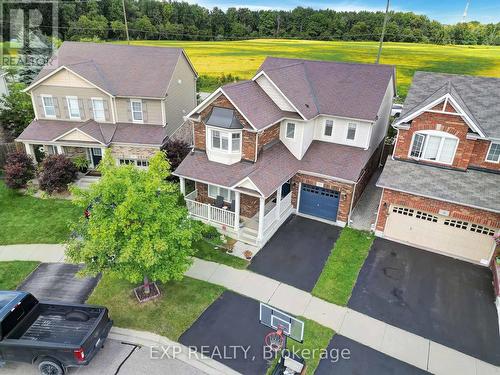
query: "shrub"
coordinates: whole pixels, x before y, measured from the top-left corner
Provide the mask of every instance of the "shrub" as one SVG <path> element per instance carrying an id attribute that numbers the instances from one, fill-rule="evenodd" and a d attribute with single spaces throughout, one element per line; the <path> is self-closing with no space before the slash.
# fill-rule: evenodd
<path id="1" fill-rule="evenodd" d="M 190 145 L 182 140 L 170 140 L 162 147 L 165 152 L 166 156 L 170 163 L 171 171 L 175 171 L 182 161 L 188 154 L 190 151 Z M 171 179 L 176 177 L 171 175 Z"/>
<path id="2" fill-rule="evenodd" d="M 9 153 L 6 159 L 6 163 L 4 167 L 5 181 L 6 184 L 9 188 L 16 189 L 26 186 L 27 182 L 32 179 L 35 175 L 35 167 L 32 158 L 28 155 L 23 152 L 19 151 L 14 151 L 16 152 Z"/>
<path id="3" fill-rule="evenodd" d="M 78 170 L 74 163 L 64 155 L 50 155 L 45 158 L 41 164 L 38 172 L 38 176 L 40 188 L 50 194 L 55 191 L 59 192 L 67 189 L 67 185 L 76 179 Z"/>

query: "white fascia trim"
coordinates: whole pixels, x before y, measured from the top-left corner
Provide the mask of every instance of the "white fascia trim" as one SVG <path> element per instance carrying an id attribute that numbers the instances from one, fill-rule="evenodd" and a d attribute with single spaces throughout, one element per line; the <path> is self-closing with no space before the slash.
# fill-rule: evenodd
<path id="1" fill-rule="evenodd" d="M 221 94 L 222 92 L 222 88 L 220 87 L 211 94 L 204 100 L 199 104 L 190 112 L 185 116 L 186 119 L 190 118 L 196 113 L 203 109 L 210 104 L 213 99 L 215 99 L 216 96 Z"/>
<path id="2" fill-rule="evenodd" d="M 171 174 L 178 177 L 182 177 L 193 181 L 203 183 L 209 185 L 215 186 L 231 190 L 235 190 L 234 188 L 230 186 L 226 186 L 210 182 L 208 182 L 204 180 L 196 179 L 196 178 L 178 174 L 175 171 Z"/>
<path id="3" fill-rule="evenodd" d="M 401 123 L 405 123 L 417 117 L 423 113 L 428 111 L 442 101 L 446 100 L 451 101 L 452 105 L 458 113 L 452 113 L 441 111 L 432 111 L 432 112 L 445 114 L 458 115 L 462 116 L 467 124 L 483 138 L 487 138 L 484 134 L 479 128 L 475 122 L 466 114 L 460 106 L 453 98 L 449 93 L 448 93 L 437 99 L 410 115 L 399 119 L 394 123 L 393 127 L 398 127 Z"/>
<path id="4" fill-rule="evenodd" d="M 165 97 L 156 97 L 138 96 L 131 96 L 117 95 L 114 97 L 118 98 L 129 99 L 135 99 L 152 100 L 164 100 L 167 98 Z"/>
<path id="5" fill-rule="evenodd" d="M 164 144 L 139 144 L 135 143 L 117 142 L 110 142 L 109 146 L 114 145 L 125 145 L 133 147 L 148 147 L 155 148 L 159 148 Z"/>
<path id="6" fill-rule="evenodd" d="M 240 181 L 235 184 L 230 188 L 232 188 L 234 189 L 239 187 L 243 182 L 248 181 L 254 186 L 256 191 L 258 191 L 261 195 L 263 197 L 265 196 L 262 192 L 251 179 L 250 177 L 246 176 Z"/>
<path id="7" fill-rule="evenodd" d="M 300 170 L 299 169 L 296 173 L 296 174 L 301 173 L 299 174 L 309 175 L 315 177 L 325 178 L 330 180 L 344 183 L 353 185 L 357 182 L 330 176 L 317 173 Z"/>
<path id="8" fill-rule="evenodd" d="M 24 88 L 23 92 L 27 92 L 47 79 L 57 73 L 63 69 L 65 69 L 79 78 L 83 80 L 97 89 L 103 92 L 111 97 L 115 96 L 95 84 L 67 67 L 63 65 L 52 72 L 46 76 L 35 82 L 34 82 L 29 86 L 25 89 Z"/>
<path id="9" fill-rule="evenodd" d="M 262 70 L 252 78 L 252 81 L 254 81 L 261 76 L 264 75 L 278 92 L 282 95 L 285 99 L 295 110 L 304 120 L 308 120 L 307 119 L 293 104 L 279 88 L 270 78 L 265 72 L 266 71 Z"/>
<path id="10" fill-rule="evenodd" d="M 449 200 L 431 196 L 429 195 L 416 193 L 394 188 L 376 184 L 377 187 L 384 189 L 391 190 L 411 195 L 421 196 L 422 197 L 431 199 L 445 202 L 464 206 L 474 208 L 480 210 L 497 213 L 500 213 L 500 211 L 492 209 L 490 209 L 460 202 Z"/>
<path id="11" fill-rule="evenodd" d="M 73 147 L 91 148 L 104 146 L 107 147 L 107 145 L 101 144 L 77 143 L 79 142 L 63 142 L 65 141 L 60 142 L 37 140 L 29 140 L 21 139 L 23 140 L 15 139 L 16 142 L 20 142 L 26 144 L 36 144 L 60 146 Z"/>
<path id="12" fill-rule="evenodd" d="M 79 129 L 80 128 L 74 128 L 70 130 L 57 137 L 52 140 L 52 142 L 56 142 L 61 138 L 75 131 L 77 131 L 86 136 L 87 136 L 92 139 L 98 143 L 102 145 L 106 145 L 105 144 Z"/>

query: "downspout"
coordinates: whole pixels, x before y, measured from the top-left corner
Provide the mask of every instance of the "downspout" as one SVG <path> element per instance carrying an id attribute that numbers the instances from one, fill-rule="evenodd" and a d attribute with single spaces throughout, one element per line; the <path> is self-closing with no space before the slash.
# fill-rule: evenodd
<path id="1" fill-rule="evenodd" d="M 359 181 L 359 179 L 358 178 L 358 182 L 354 183 L 354 187 L 351 201 L 350 208 L 348 216 L 348 219 L 347 226 L 349 226 L 351 221 L 351 216 L 353 208 L 353 204 L 356 190 L 357 185 Z"/>
<path id="2" fill-rule="evenodd" d="M 255 150 L 255 155 L 254 162 L 257 162 L 258 152 L 258 140 L 259 134 L 257 131 L 256 133 Z"/>

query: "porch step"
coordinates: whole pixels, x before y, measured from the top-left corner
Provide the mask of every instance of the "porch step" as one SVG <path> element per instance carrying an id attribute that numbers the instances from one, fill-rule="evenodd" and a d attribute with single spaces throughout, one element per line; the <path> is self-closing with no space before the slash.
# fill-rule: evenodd
<path id="1" fill-rule="evenodd" d="M 256 244 L 257 243 L 257 239 L 258 231 L 251 228 L 245 227 L 243 228 L 242 228 L 239 235 L 239 239 L 240 241 L 252 244 Z"/>
<path id="2" fill-rule="evenodd" d="M 83 176 L 76 181 L 75 185 L 83 189 L 87 189 L 90 185 L 98 181 L 99 181 L 100 177 L 94 176 Z"/>

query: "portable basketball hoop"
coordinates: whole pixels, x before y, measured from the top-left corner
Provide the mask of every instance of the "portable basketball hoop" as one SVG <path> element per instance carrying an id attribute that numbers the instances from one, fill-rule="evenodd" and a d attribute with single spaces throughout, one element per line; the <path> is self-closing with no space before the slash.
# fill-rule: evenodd
<path id="1" fill-rule="evenodd" d="M 285 336 L 283 335 L 283 331 L 280 327 L 275 331 L 273 331 L 269 333 L 265 336 L 265 340 L 264 340 L 267 347 L 269 347 L 272 351 L 277 352 L 284 347 L 285 341 Z"/>

